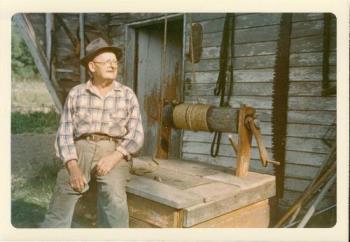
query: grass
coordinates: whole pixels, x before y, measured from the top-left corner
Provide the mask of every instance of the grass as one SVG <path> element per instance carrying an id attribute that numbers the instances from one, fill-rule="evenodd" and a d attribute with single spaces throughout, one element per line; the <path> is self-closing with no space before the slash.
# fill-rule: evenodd
<path id="1" fill-rule="evenodd" d="M 48 207 L 55 183 L 56 175 L 61 162 L 54 158 L 54 154 L 46 156 L 44 151 L 41 156 L 21 157 L 18 160 L 13 158 L 19 155 L 12 155 L 11 168 L 11 217 L 13 226 L 19 228 L 36 228 L 43 219 Z M 59 114 L 55 112 L 54 105 L 43 81 L 38 79 L 12 79 L 12 101 L 11 106 L 12 110 L 11 117 L 11 131 L 12 135 L 25 133 L 34 134 L 51 134 L 57 131 L 59 120 Z M 29 149 L 22 155 L 27 155 L 30 153 L 40 152 L 40 150 L 34 149 L 36 144 L 28 144 L 28 148 L 24 143 L 12 143 L 12 149 L 17 148 L 14 150 Z M 39 148 L 45 149 L 44 146 Z"/>
<path id="2" fill-rule="evenodd" d="M 30 133 L 51 133 L 56 132 L 59 122 L 60 116 L 53 110 L 46 113 L 42 112 L 32 112 L 26 113 L 16 112 L 12 112 L 11 119 L 11 134 Z"/>
<path id="3" fill-rule="evenodd" d="M 12 198 L 12 226 L 19 228 L 34 228 L 38 227 L 39 223 L 43 221 L 53 190 L 55 183 L 56 175 L 59 168 L 58 162 L 57 164 L 49 165 L 45 164 L 41 166 L 41 169 L 36 173 L 37 175 L 29 179 L 24 178 L 23 174 L 19 173 L 12 173 L 12 184 L 11 188 Z"/>

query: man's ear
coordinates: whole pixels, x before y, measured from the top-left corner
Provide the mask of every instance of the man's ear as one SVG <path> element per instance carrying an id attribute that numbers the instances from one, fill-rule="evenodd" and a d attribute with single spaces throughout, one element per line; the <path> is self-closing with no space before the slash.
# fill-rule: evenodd
<path id="1" fill-rule="evenodd" d="M 91 60 L 88 64 L 88 67 L 91 73 L 94 73 L 95 71 L 95 66 L 93 62 Z"/>

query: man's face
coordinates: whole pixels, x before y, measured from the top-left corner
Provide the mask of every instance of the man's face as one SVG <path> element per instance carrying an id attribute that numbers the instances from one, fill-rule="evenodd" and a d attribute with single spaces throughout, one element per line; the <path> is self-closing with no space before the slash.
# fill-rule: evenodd
<path id="1" fill-rule="evenodd" d="M 117 76 L 118 66 L 117 58 L 113 52 L 105 52 L 96 56 L 93 60 L 89 62 L 89 68 L 94 77 L 109 80 L 115 80 Z"/>

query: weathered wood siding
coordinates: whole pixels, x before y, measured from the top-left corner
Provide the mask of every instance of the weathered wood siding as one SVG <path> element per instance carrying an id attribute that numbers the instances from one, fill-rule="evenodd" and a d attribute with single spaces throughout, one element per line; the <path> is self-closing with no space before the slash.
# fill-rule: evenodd
<path id="1" fill-rule="evenodd" d="M 324 14 L 309 14 L 299 13 L 293 15 L 290 58 L 290 81 L 286 146 L 286 161 L 285 200 L 290 201 L 292 197 L 304 190 L 317 171 L 319 166 L 329 150 L 322 139 L 334 121 L 336 114 L 336 96 L 325 97 L 321 96 L 322 86 L 323 33 Z M 272 137 L 272 125 L 271 121 L 274 67 L 281 14 L 273 13 L 257 13 L 253 14 L 237 14 L 236 19 L 234 47 L 235 51 L 234 62 L 234 73 L 233 96 L 230 103 L 232 107 L 238 107 L 242 104 L 249 105 L 257 109 L 258 116 L 260 120 L 265 144 L 271 157 Z M 195 65 L 196 78 L 192 81 L 191 62 L 185 61 L 185 86 L 184 90 L 186 102 L 200 102 L 218 105 L 220 97 L 214 96 L 213 92 L 219 71 L 219 65 L 220 47 L 224 22 L 224 14 L 192 14 L 192 21 L 203 25 L 203 52 L 200 62 Z M 210 148 L 213 134 L 202 132 L 196 132 L 184 131 L 183 158 L 232 167 L 235 167 L 236 156 L 229 144 L 226 133 L 223 137 L 218 158 L 210 157 Z M 336 58 L 335 19 L 332 19 L 332 30 L 329 78 L 334 86 L 336 79 Z M 254 141 L 251 170 L 267 173 L 273 173 L 273 167 L 263 168 L 260 163 L 258 150 Z M 189 22 L 186 37 L 186 50 L 188 53 L 189 37 Z"/>
<path id="2" fill-rule="evenodd" d="M 286 151 L 285 184 L 284 201 L 288 204 L 309 185 L 310 181 L 318 170 L 318 168 L 327 156 L 330 150 L 323 140 L 325 138 L 330 138 L 335 139 L 336 97 L 335 95 L 326 97 L 322 95 L 322 79 L 323 43 L 324 19 L 323 14 L 293 14 L 293 20 L 294 22 L 292 31 L 290 67 L 290 83 L 288 111 L 288 121 L 286 143 Z M 336 80 L 336 20 L 334 15 L 331 20 L 331 33 L 329 59 L 329 75 L 330 85 L 335 86 Z M 331 192 L 320 206 L 326 206 L 331 203 L 334 198 L 334 193 Z"/>
<path id="3" fill-rule="evenodd" d="M 63 27 L 57 18 L 61 18 L 64 23 L 75 40 L 79 43 L 79 13 L 54 13 L 54 19 L 52 37 L 53 46 L 52 55 L 52 63 L 54 67 L 54 74 L 64 96 L 67 94 L 72 87 L 80 83 L 79 46 L 74 46 Z M 108 30 L 109 14 L 85 14 L 85 44 L 94 39 L 101 36 L 106 38 L 108 41 Z M 45 50 L 46 46 L 45 19 L 45 14 L 39 13 L 26 14 L 27 15 L 34 28 L 37 37 L 42 48 Z"/>
<path id="4" fill-rule="evenodd" d="M 55 24 L 56 29 L 53 40 L 55 45 L 54 58 L 54 64 L 56 68 L 56 77 L 64 91 L 66 94 L 74 86 L 81 83 L 80 82 L 79 46 L 74 46 L 61 25 L 60 26 L 56 19 Z M 108 14 L 85 14 L 85 45 L 95 38 L 100 36 L 104 37 L 108 37 L 107 30 Z M 79 43 L 79 14 L 70 14 L 57 14 L 60 16 L 76 39 Z"/>
<path id="5" fill-rule="evenodd" d="M 45 14 L 41 14 L 29 13 L 27 16 L 29 20 L 32 24 L 37 38 L 38 38 L 39 41 L 38 41 L 42 49 L 44 50 L 46 49 L 45 28 Z"/>
<path id="6" fill-rule="evenodd" d="M 256 108 L 260 119 L 266 147 L 270 152 L 271 144 L 271 126 L 272 92 L 273 68 L 276 51 L 276 41 L 278 37 L 280 14 L 238 14 L 236 18 L 234 47 L 235 55 L 233 62 L 234 66 L 234 75 L 233 96 L 230 103 L 232 107 L 238 108 L 242 103 Z M 200 102 L 218 105 L 220 98 L 214 95 L 213 92 L 219 72 L 219 66 L 220 48 L 225 14 L 192 14 L 192 21 L 202 24 L 203 28 L 203 52 L 202 57 L 199 63 L 195 64 L 196 80 L 191 80 L 191 63 L 186 60 L 185 67 L 185 102 Z M 188 159 L 197 159 L 204 162 L 217 164 L 231 167 L 235 167 L 235 161 L 236 157 L 231 146 L 229 144 L 226 133 L 223 137 L 218 158 L 212 158 L 210 155 L 210 148 L 213 134 L 202 132 L 197 133 L 184 131 L 183 158 Z M 254 146 L 251 165 L 252 170 L 269 173 L 273 172 L 272 167 L 264 168 L 260 165 L 258 150 L 255 141 L 252 146 Z M 188 52 L 188 33 L 187 31 L 186 42 L 186 49 Z M 233 136 L 237 141 L 237 135 Z"/>

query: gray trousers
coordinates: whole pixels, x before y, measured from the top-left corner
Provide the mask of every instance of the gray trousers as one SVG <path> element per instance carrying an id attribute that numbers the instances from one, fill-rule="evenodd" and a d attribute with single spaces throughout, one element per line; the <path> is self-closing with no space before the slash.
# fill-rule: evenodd
<path id="1" fill-rule="evenodd" d="M 78 164 L 89 183 L 92 175 L 96 177 L 97 185 L 97 219 L 96 223 L 97 227 L 112 228 L 127 228 L 129 224 L 128 208 L 125 188 L 127 180 L 130 178 L 129 168 L 129 163 L 124 160 L 120 161 L 106 176 L 95 176 L 94 169 L 98 161 L 103 157 L 115 151 L 116 145 L 114 141 L 103 141 L 95 142 L 83 140 L 76 141 L 76 146 L 78 157 Z M 83 193 L 89 189 L 87 184 L 82 193 L 74 191 L 69 184 L 69 173 L 64 166 L 58 173 L 54 192 L 50 202 L 49 209 L 41 226 L 44 228 L 70 228 L 76 203 Z"/>

